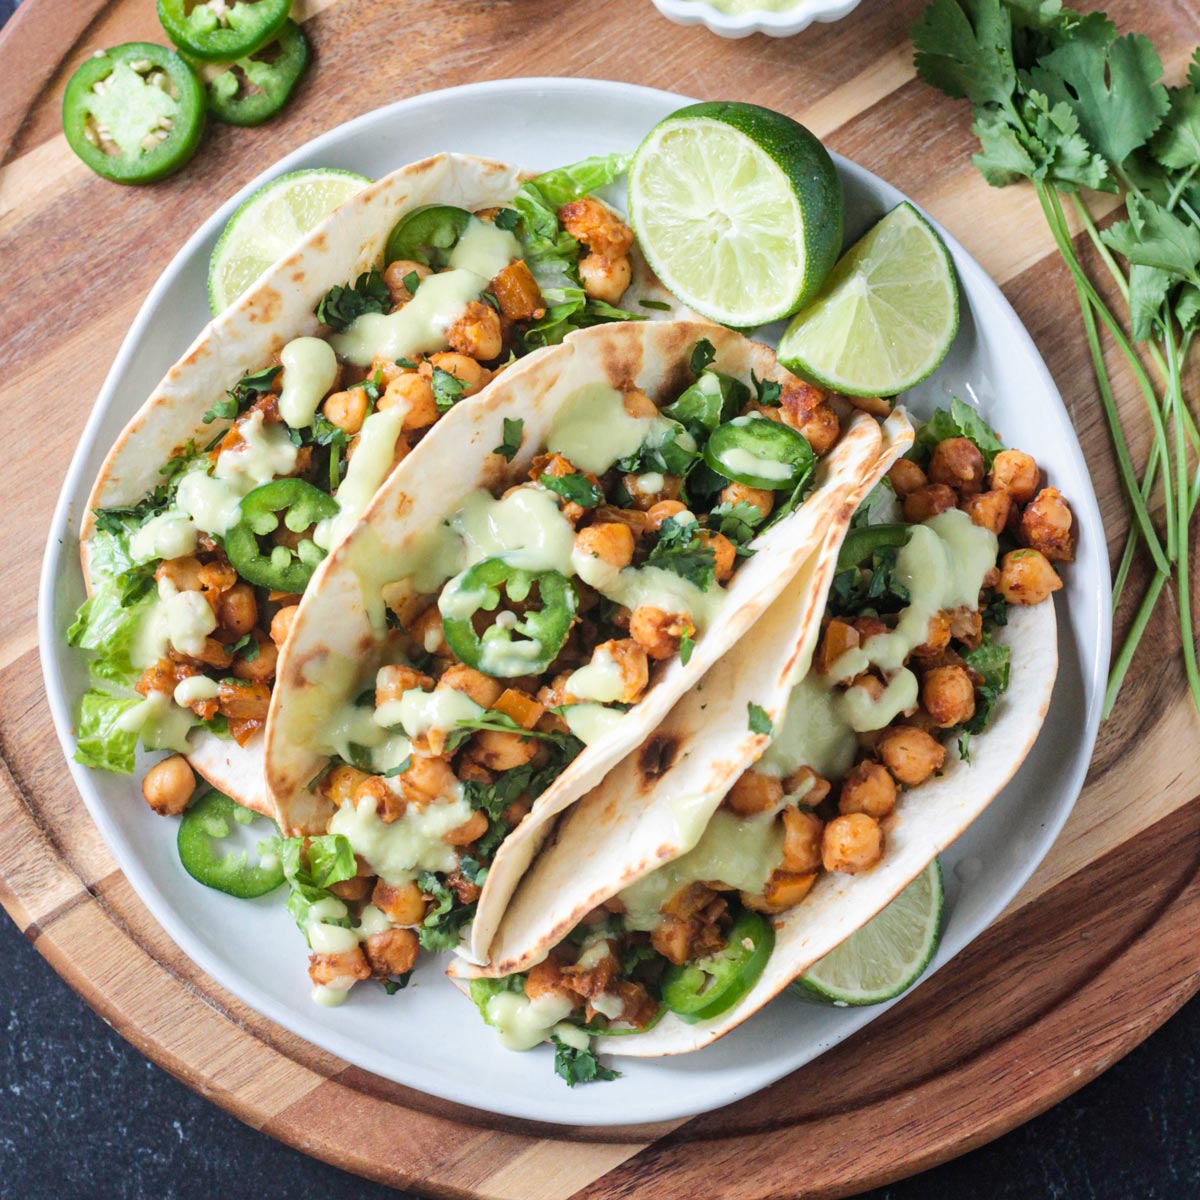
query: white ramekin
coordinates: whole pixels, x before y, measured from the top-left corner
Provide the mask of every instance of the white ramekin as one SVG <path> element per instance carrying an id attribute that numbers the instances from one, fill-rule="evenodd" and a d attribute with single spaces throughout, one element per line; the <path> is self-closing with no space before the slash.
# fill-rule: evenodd
<path id="1" fill-rule="evenodd" d="M 814 22 L 830 22 L 840 19 L 857 7 L 861 0 L 800 0 L 794 7 L 784 11 L 753 11 L 736 14 L 729 14 L 718 10 L 704 0 L 651 0 L 659 12 L 675 23 L 686 25 L 702 24 L 713 33 L 726 38 L 741 38 L 754 33 L 761 33 L 774 37 L 786 37 L 799 33 Z"/>

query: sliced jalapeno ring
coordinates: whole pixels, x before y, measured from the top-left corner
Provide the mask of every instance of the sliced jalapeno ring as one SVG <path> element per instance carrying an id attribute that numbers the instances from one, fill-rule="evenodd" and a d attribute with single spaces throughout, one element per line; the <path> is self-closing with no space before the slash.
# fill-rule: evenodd
<path id="1" fill-rule="evenodd" d="M 841 571 L 867 563 L 879 551 L 887 548 L 904 546 L 911 535 L 912 526 L 901 524 L 881 524 L 849 530 L 838 556 L 837 569 Z"/>
<path id="2" fill-rule="evenodd" d="M 760 914 L 743 909 L 729 930 L 727 947 L 713 956 L 680 965 L 669 965 L 663 975 L 662 995 L 664 1003 L 685 1022 L 693 1023 L 712 1018 L 730 1009 L 748 993 L 761 975 L 774 949 L 775 935 L 772 926 Z"/>
<path id="3" fill-rule="evenodd" d="M 260 124 L 273 116 L 285 105 L 309 61 L 310 54 L 308 42 L 299 26 L 289 19 L 281 29 L 277 37 L 251 54 L 232 63 L 208 82 L 207 89 L 210 111 L 216 119 L 233 125 L 250 126 Z"/>
<path id="4" fill-rule="evenodd" d="M 705 371 L 672 404 L 662 409 L 663 415 L 680 423 L 694 435 L 707 436 L 723 422 L 730 420 L 743 408 L 750 398 L 750 389 L 735 377 L 710 369 Z"/>
<path id="5" fill-rule="evenodd" d="M 279 526 L 281 513 L 285 527 L 293 533 L 300 534 L 318 522 L 335 516 L 340 510 L 335 499 L 302 479 L 284 478 L 263 484 L 246 495 L 239 504 L 239 521 L 225 534 L 225 551 L 232 565 L 244 579 L 259 586 L 290 593 L 302 593 L 325 552 L 310 539 L 301 538 L 295 551 L 284 545 L 274 545 L 265 552 L 259 540 L 274 532 Z"/>
<path id="6" fill-rule="evenodd" d="M 252 898 L 266 894 L 284 883 L 284 872 L 278 857 L 261 859 L 251 866 L 246 850 L 226 849 L 222 854 L 220 843 L 232 833 L 231 821 L 245 826 L 257 820 L 266 820 L 278 834 L 277 828 L 269 820 L 239 805 L 222 792 L 210 791 L 190 806 L 180 823 L 177 838 L 177 848 L 181 863 L 190 876 L 203 885 L 239 898 Z"/>
<path id="7" fill-rule="evenodd" d="M 88 167 L 103 178 L 119 183 L 142 184 L 161 179 L 181 167 L 194 153 L 203 128 L 205 97 L 203 88 L 185 61 L 171 49 L 147 43 L 124 43 L 85 61 L 69 80 L 63 100 L 63 131 L 71 148 Z"/>
<path id="8" fill-rule="evenodd" d="M 477 563 L 446 584 L 438 600 L 446 640 L 451 650 L 463 663 L 494 677 L 513 678 L 542 672 L 555 660 L 566 640 L 577 613 L 578 599 L 574 586 L 564 575 L 552 570 L 533 572 L 512 566 L 502 558 L 490 558 Z M 478 632 L 474 618 L 481 612 L 495 612 L 500 606 L 502 589 L 510 600 L 522 606 L 536 586 L 539 608 L 526 608 L 518 614 L 506 609 Z"/>
<path id="9" fill-rule="evenodd" d="M 704 449 L 705 460 L 712 469 L 731 479 L 751 487 L 772 490 L 789 490 L 797 486 L 812 469 L 816 457 L 806 437 L 787 425 L 758 416 L 743 416 L 716 427 Z"/>
<path id="10" fill-rule="evenodd" d="M 291 0 L 238 0 L 230 6 L 223 3 L 216 7 L 205 2 L 189 4 L 189 0 L 157 0 L 157 11 L 161 25 L 173 43 L 188 55 L 200 60 L 218 62 L 234 60 L 249 55 L 274 37 L 288 18 Z"/>
<path id="11" fill-rule="evenodd" d="M 470 222 L 472 214 L 461 208 L 445 205 L 428 205 L 416 209 L 406 215 L 391 231 L 386 246 L 385 255 L 387 264 L 399 260 L 411 260 L 436 269 L 447 265 L 450 252 L 455 246 Z"/>

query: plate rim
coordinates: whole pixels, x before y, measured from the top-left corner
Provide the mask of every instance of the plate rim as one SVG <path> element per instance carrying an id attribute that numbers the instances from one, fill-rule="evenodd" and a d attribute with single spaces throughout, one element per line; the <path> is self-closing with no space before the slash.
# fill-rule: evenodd
<path id="1" fill-rule="evenodd" d="M 70 513 L 98 427 L 114 403 L 121 380 L 165 292 L 205 242 L 255 189 L 373 122 L 387 122 L 421 107 L 472 94 L 501 95 L 531 91 L 588 92 L 619 104 L 633 97 L 680 106 L 695 102 L 675 92 L 612 80 L 532 76 L 480 81 L 417 94 L 365 112 L 306 141 L 271 164 L 224 201 L 188 237 L 157 278 L 135 316 L 101 385 L 69 466 L 53 512 L 39 580 L 38 609 L 39 654 L 47 699 L 69 772 L 111 855 L 152 917 L 188 959 L 239 1000 L 304 1041 L 372 1073 L 481 1112 L 563 1126 L 627 1126 L 690 1117 L 738 1100 L 749 1092 L 735 1085 L 721 1098 L 644 1105 L 622 1098 L 622 1112 L 565 1112 L 553 1096 L 535 1104 L 519 1098 L 468 1095 L 418 1065 L 406 1078 L 378 1070 L 361 1042 L 322 1027 L 318 1039 L 308 1025 L 242 975 L 228 972 L 222 960 L 197 938 L 141 864 L 137 853 L 124 853 L 123 838 L 90 780 L 91 772 L 73 760 L 73 701 L 56 675 L 55 656 L 64 652 L 54 613 L 54 590 L 62 565 L 78 571 L 77 537 L 69 529 Z M 1064 619 L 1096 628 L 1096 643 L 1090 659 L 1080 658 L 1081 684 L 1086 702 L 1082 733 L 1059 807 L 1042 828 L 1034 852 L 983 905 L 979 927 L 946 953 L 939 952 L 924 979 L 929 978 L 992 924 L 1040 864 L 1069 817 L 1083 784 L 1097 736 L 1111 644 L 1111 578 L 1102 518 L 1080 443 L 1062 397 L 1034 341 L 1000 288 L 962 245 L 918 204 L 878 175 L 830 150 L 838 170 L 894 204 L 906 200 L 927 218 L 947 244 L 958 276 L 1008 317 L 1012 336 L 1021 343 L 1071 435 L 1063 449 L 1089 483 L 1085 495 L 1071 497 L 1080 527 L 1100 536 L 1088 540 L 1099 582 L 1094 610 L 1085 614 L 1077 604 Z M 772 1084 L 854 1033 L 892 1007 L 890 1003 L 849 1013 L 845 1030 L 819 1043 L 802 1062 L 790 1061 L 765 1077 L 754 1091 Z"/>

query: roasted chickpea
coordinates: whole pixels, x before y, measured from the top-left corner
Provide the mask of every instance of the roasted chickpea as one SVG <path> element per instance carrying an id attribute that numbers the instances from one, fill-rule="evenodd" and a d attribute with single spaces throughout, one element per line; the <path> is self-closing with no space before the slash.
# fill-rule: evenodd
<path id="1" fill-rule="evenodd" d="M 826 454 L 833 446 L 840 435 L 840 423 L 836 413 L 828 402 L 827 394 L 820 388 L 797 379 L 788 379 L 783 385 L 780 397 L 780 411 L 783 422 L 800 432 L 808 441 L 814 453 L 820 456 Z"/>
<path id="2" fill-rule="evenodd" d="M 652 505 L 646 512 L 647 528 L 654 531 L 659 530 L 667 519 L 677 516 L 686 510 L 686 506 L 678 500 L 663 500 Z"/>
<path id="3" fill-rule="evenodd" d="M 629 286 L 632 274 L 630 259 L 626 256 L 611 260 L 593 252 L 579 261 L 579 274 L 585 292 L 589 297 L 615 306 Z"/>
<path id="4" fill-rule="evenodd" d="M 1001 572 L 997 590 L 1009 604 L 1034 605 L 1042 602 L 1063 586 L 1062 580 L 1046 557 L 1036 549 L 1022 549 L 1006 553 L 1001 564 Z"/>
<path id="5" fill-rule="evenodd" d="M 1074 534 L 1072 530 L 1073 520 L 1070 509 L 1058 489 L 1050 487 L 1042 490 L 1026 507 L 1020 520 L 1019 537 L 1023 544 L 1038 551 L 1051 561 L 1072 562 L 1074 555 Z"/>
<path id="6" fill-rule="evenodd" d="M 854 767 L 842 783 L 838 803 L 840 814 L 864 813 L 878 820 L 888 815 L 896 804 L 896 784 L 884 766 L 874 761 L 865 760 Z"/>
<path id="7" fill-rule="evenodd" d="M 320 782 L 319 789 L 337 808 L 344 803 L 353 800 L 355 793 L 364 781 L 370 778 L 366 773 L 350 766 L 342 765 L 330 770 Z"/>
<path id="8" fill-rule="evenodd" d="M 315 985 L 331 987 L 337 990 L 348 990 L 356 982 L 371 978 L 371 970 L 360 946 L 354 946 L 351 950 L 338 953 L 317 953 L 310 955 L 308 972 L 311 980 Z"/>
<path id="9" fill-rule="evenodd" d="M 641 389 L 634 387 L 623 389 L 622 397 L 623 409 L 629 417 L 637 419 L 650 419 L 658 416 L 658 407 L 650 397 Z"/>
<path id="10" fill-rule="evenodd" d="M 928 480 L 925 473 L 917 463 L 907 459 L 901 458 L 895 462 L 889 470 L 887 476 L 892 485 L 894 492 L 902 499 L 927 484 Z"/>
<path id="11" fill-rule="evenodd" d="M 967 672 L 959 666 L 942 666 L 925 673 L 921 687 L 921 701 L 924 708 L 940 728 L 948 728 L 969 721 L 975 710 L 974 686 Z"/>
<path id="12" fill-rule="evenodd" d="M 1034 497 L 1040 481 L 1040 471 L 1035 460 L 1029 455 L 1017 450 L 1003 450 L 994 458 L 989 477 L 990 488 L 1008 491 L 1016 504 L 1025 504 Z"/>
<path id="13" fill-rule="evenodd" d="M 786 871 L 801 873 L 815 872 L 820 868 L 823 822 L 813 812 L 793 807 L 783 809 L 782 817 L 785 831 L 782 865 Z"/>
<path id="14" fill-rule="evenodd" d="M 768 517 L 773 509 L 774 494 L 771 490 L 755 488 L 738 482 L 731 482 L 720 491 L 719 498 L 721 503 L 732 505 L 743 503 L 758 509 L 762 520 Z"/>
<path id="15" fill-rule="evenodd" d="M 488 302 L 478 300 L 469 302 L 463 312 L 447 329 L 445 334 L 446 340 L 451 349 L 478 361 L 487 361 L 499 357 L 503 347 L 503 339 L 500 315 Z"/>
<path id="16" fill-rule="evenodd" d="M 415 755 L 409 768 L 397 777 L 404 802 L 420 809 L 434 801 L 458 794 L 459 788 L 458 780 L 447 759 L 440 757 Z"/>
<path id="17" fill-rule="evenodd" d="M 922 783 L 945 764 L 945 748 L 928 733 L 912 725 L 901 726 L 893 726 L 884 731 L 877 744 L 877 748 L 880 758 L 897 782 L 907 787 L 913 787 Z"/>
<path id="18" fill-rule="evenodd" d="M 406 371 L 395 378 L 388 384 L 384 393 L 377 402 L 377 407 L 381 412 L 396 407 L 401 407 L 404 411 L 402 430 L 406 432 L 424 429 L 434 424 L 440 415 L 437 409 L 430 378 L 416 371 Z"/>
<path id="19" fill-rule="evenodd" d="M 370 935 L 365 942 L 365 955 L 375 976 L 382 978 L 403 975 L 413 969 L 419 952 L 419 943 L 416 934 L 410 929 L 394 928 Z"/>
<path id="20" fill-rule="evenodd" d="M 489 676 L 464 664 L 454 664 L 445 671 L 438 682 L 438 687 L 454 689 L 466 695 L 477 704 L 486 709 L 492 708 L 504 690 L 503 684 Z"/>
<path id="21" fill-rule="evenodd" d="M 724 798 L 724 805 L 739 815 L 746 816 L 770 811 L 781 802 L 784 794 L 781 780 L 752 768 L 744 771 Z"/>
<path id="22" fill-rule="evenodd" d="M 802 901 L 815 883 L 817 876 L 815 872 L 800 874 L 778 869 L 772 873 L 761 897 L 744 892 L 740 892 L 740 899 L 745 907 L 767 914 L 777 914 L 794 907 Z"/>
<path id="23" fill-rule="evenodd" d="M 447 651 L 441 614 L 436 604 L 431 604 L 419 615 L 409 622 L 408 629 L 411 636 L 427 654 L 442 655 Z"/>
<path id="24" fill-rule="evenodd" d="M 367 397 L 365 389 L 357 386 L 348 390 L 336 392 L 327 397 L 322 406 L 322 410 L 327 420 L 348 434 L 353 435 L 359 433 L 367 416 Z"/>
<path id="25" fill-rule="evenodd" d="M 555 996 L 568 999 L 574 1004 L 579 1003 L 581 998 L 571 989 L 563 975 L 561 964 L 552 956 L 538 963 L 529 970 L 524 986 L 525 995 L 533 1001 L 545 996 Z"/>
<path id="26" fill-rule="evenodd" d="M 646 649 L 633 639 L 608 640 L 594 648 L 591 661 L 595 661 L 598 656 L 606 657 L 615 663 L 621 677 L 622 690 L 620 698 L 621 703 L 634 703 L 639 700 L 649 681 L 648 655 Z"/>
<path id="27" fill-rule="evenodd" d="M 488 821 L 486 814 L 481 811 L 474 811 L 464 824 L 444 834 L 442 840 L 451 845 L 458 846 L 467 846 L 479 839 L 487 831 Z M 517 737 L 510 734 L 499 734 L 503 737 Z"/>
<path id="28" fill-rule="evenodd" d="M 433 354 L 428 360 L 431 370 L 439 369 L 448 373 L 464 384 L 463 398 L 476 394 L 490 381 L 491 372 L 479 362 L 465 354 L 446 351 Z"/>
<path id="29" fill-rule="evenodd" d="M 853 626 L 859 637 L 860 644 L 864 644 L 873 637 L 885 634 L 890 630 L 887 624 L 877 617 L 867 614 L 855 618 Z"/>
<path id="30" fill-rule="evenodd" d="M 174 816 L 182 814 L 187 807 L 195 787 L 195 776 L 187 760 L 181 755 L 175 754 L 152 766 L 147 772 L 142 783 L 143 796 L 150 807 L 159 815 Z"/>
<path id="31" fill-rule="evenodd" d="M 947 485 L 963 496 L 974 494 L 981 490 L 984 474 L 984 461 L 980 449 L 969 439 L 962 436 L 942 440 L 934 448 L 929 466 L 928 475 L 931 483 Z"/>
<path id="32" fill-rule="evenodd" d="M 254 590 L 249 583 L 239 582 L 216 598 L 214 608 L 218 623 L 221 629 L 232 636 L 234 640 L 251 631 L 257 622 L 258 608 Z"/>
<path id="33" fill-rule="evenodd" d="M 249 681 L 268 682 L 275 677 L 278 657 L 278 650 L 273 640 L 259 630 L 252 630 L 255 641 L 256 651 L 253 658 L 249 657 L 244 649 L 235 657 L 231 667 L 233 675 L 237 678 Z"/>
<path id="34" fill-rule="evenodd" d="M 905 497 L 903 503 L 903 516 L 908 523 L 920 523 L 956 506 L 957 496 L 953 489 L 946 485 L 938 483 L 932 483 L 914 490 Z"/>
<path id="35" fill-rule="evenodd" d="M 1012 498 L 1010 493 L 999 489 L 994 489 L 966 497 L 961 506 L 975 525 L 985 528 L 998 535 L 1004 531 L 1012 511 Z"/>
<path id="36" fill-rule="evenodd" d="M 670 658 L 678 652 L 682 637 L 695 635 L 695 626 L 689 615 L 668 613 L 654 606 L 642 605 L 634 609 L 631 615 L 629 629 L 631 638 L 644 648 L 650 657 L 659 660 Z"/>
<path id="37" fill-rule="evenodd" d="M 379 668 L 376 674 L 375 689 L 375 706 L 379 707 L 388 702 L 399 700 L 405 692 L 412 690 L 431 691 L 435 683 L 431 677 L 409 666 L 394 664 L 389 664 Z"/>
<path id="38" fill-rule="evenodd" d="M 537 742 L 531 738 L 525 738 L 515 733 L 483 729 L 472 737 L 470 758 L 490 770 L 500 772 L 522 766 L 531 761 L 537 752 Z"/>
<path id="39" fill-rule="evenodd" d="M 585 196 L 559 207 L 558 217 L 564 229 L 575 239 L 584 243 L 590 250 L 610 258 L 616 258 L 628 254 L 634 240 L 633 232 L 615 213 L 600 201 L 590 196 Z"/>
<path id="40" fill-rule="evenodd" d="M 405 281 L 405 277 L 416 273 L 418 283 L 431 275 L 431 268 L 418 262 L 407 260 L 396 260 L 388 265 L 383 272 L 383 279 L 389 291 L 393 304 L 398 305 L 404 304 L 413 297 Z"/>
<path id="41" fill-rule="evenodd" d="M 179 591 L 198 591 L 204 588 L 203 566 L 196 557 L 188 555 L 160 562 L 154 573 L 155 580 L 160 582 L 164 579 L 169 580 Z M 231 586 L 236 580 L 236 576 L 227 582 L 226 587 Z"/>
<path id="42" fill-rule="evenodd" d="M 419 887 L 414 881 L 398 886 L 392 886 L 381 879 L 376 882 L 371 898 L 371 903 L 385 913 L 394 924 L 402 926 L 415 926 L 423 920 L 426 909 L 426 901 Z"/>
<path id="43" fill-rule="evenodd" d="M 883 851 L 883 832 L 878 822 L 866 813 L 856 812 L 837 816 L 825 826 L 822 841 L 822 860 L 825 870 L 853 874 L 872 868 L 881 859 Z"/>
<path id="44" fill-rule="evenodd" d="M 829 781 L 818 775 L 809 767 L 803 766 L 784 778 L 783 783 L 785 795 L 813 809 L 823 802 L 831 790 Z"/>
<path id="45" fill-rule="evenodd" d="M 338 881 L 329 885 L 329 890 L 338 898 L 347 903 L 356 903 L 366 899 L 372 890 L 373 878 L 361 875 L 356 875 L 344 880 Z"/>
<path id="46" fill-rule="evenodd" d="M 952 611 L 950 615 L 950 632 L 952 638 L 964 643 L 970 648 L 975 648 L 979 645 L 982 638 L 982 613 L 977 609 L 964 606 Z"/>
<path id="47" fill-rule="evenodd" d="M 579 531 L 575 538 L 575 548 L 582 554 L 596 558 L 617 569 L 624 568 L 632 562 L 635 546 L 635 538 L 629 526 L 618 522 L 595 523 Z"/>
<path id="48" fill-rule="evenodd" d="M 736 549 L 733 542 L 722 534 L 702 529 L 697 532 L 702 545 L 714 550 L 714 575 L 717 583 L 724 583 L 732 576 L 736 562 Z"/>
<path id="49" fill-rule="evenodd" d="M 271 639 L 280 650 L 286 641 L 289 634 L 298 609 L 298 605 L 289 605 L 278 610 L 271 619 L 270 631 Z"/>

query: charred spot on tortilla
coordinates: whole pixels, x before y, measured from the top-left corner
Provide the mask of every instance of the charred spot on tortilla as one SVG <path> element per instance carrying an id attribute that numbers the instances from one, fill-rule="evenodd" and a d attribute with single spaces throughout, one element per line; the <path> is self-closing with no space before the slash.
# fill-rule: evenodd
<path id="1" fill-rule="evenodd" d="M 318 252 L 322 252 L 328 249 L 328 236 L 325 231 L 321 231 L 313 235 L 309 243 L 310 248 Z"/>
<path id="2" fill-rule="evenodd" d="M 650 782 L 664 775 L 674 763 L 680 749 L 681 739 L 677 734 L 656 733 L 645 742 L 638 753 L 638 769 L 644 781 Z"/>
<path id="3" fill-rule="evenodd" d="M 397 498 L 394 508 L 395 517 L 402 518 L 412 509 L 414 503 L 410 494 L 402 492 Z"/>
<path id="4" fill-rule="evenodd" d="M 277 319 L 282 311 L 283 301 L 281 293 L 272 287 L 264 287 L 252 295 L 247 305 L 247 319 L 253 323 L 267 324 Z"/>

